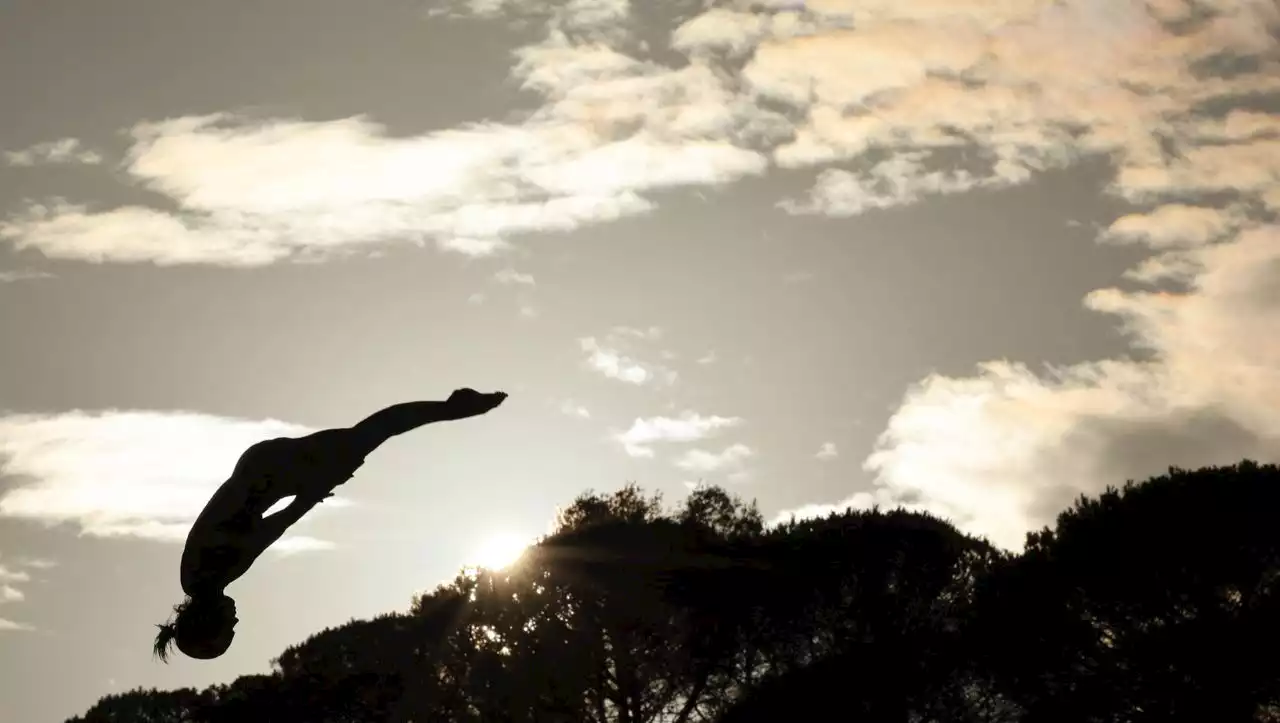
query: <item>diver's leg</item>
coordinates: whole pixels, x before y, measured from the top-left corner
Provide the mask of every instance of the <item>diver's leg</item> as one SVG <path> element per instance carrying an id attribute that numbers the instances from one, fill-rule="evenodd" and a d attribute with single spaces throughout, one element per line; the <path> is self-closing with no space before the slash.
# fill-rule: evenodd
<path id="1" fill-rule="evenodd" d="M 370 451 L 391 438 L 425 425 L 443 421 L 453 421 L 486 413 L 502 403 L 507 395 L 502 392 L 483 394 L 470 389 L 462 389 L 454 391 L 446 401 L 418 401 L 396 404 L 375 412 L 351 428 Z"/>
<path id="2" fill-rule="evenodd" d="M 350 428 L 365 445 L 369 445 L 370 451 L 391 438 L 425 425 L 455 418 L 449 404 L 443 401 L 415 401 L 392 405 L 373 413 Z"/>
<path id="3" fill-rule="evenodd" d="M 313 499 L 322 499 L 330 494 L 335 487 L 346 482 L 364 462 L 366 456 L 377 446 L 351 428 L 331 428 L 288 440 L 277 449 L 276 468 L 284 473 L 273 475 L 277 483 L 275 491 L 282 496 L 298 495 Z"/>
<path id="4" fill-rule="evenodd" d="M 502 392 L 484 394 L 468 389 L 456 391 L 445 401 L 418 401 L 395 404 L 375 412 L 351 427 L 322 430 L 291 441 L 293 464 L 306 468 L 307 473 L 298 477 L 313 482 L 309 487 L 310 495 L 330 491 L 350 478 L 363 463 L 366 457 L 390 438 L 431 423 L 457 420 L 486 413 L 502 403 L 507 395 Z"/>
<path id="5" fill-rule="evenodd" d="M 323 497 L 352 477 L 368 455 L 392 437 L 428 423 L 439 421 L 442 410 L 435 406 L 438 402 L 412 402 L 383 409 L 353 427 L 325 429 L 293 440 L 291 456 L 296 473 L 289 476 L 295 480 L 296 492 L 311 497 Z"/>

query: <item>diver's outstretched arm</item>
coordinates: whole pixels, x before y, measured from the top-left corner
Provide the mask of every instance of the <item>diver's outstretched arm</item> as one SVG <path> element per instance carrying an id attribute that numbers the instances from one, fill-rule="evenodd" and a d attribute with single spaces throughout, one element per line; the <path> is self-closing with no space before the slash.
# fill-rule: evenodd
<path id="1" fill-rule="evenodd" d="M 362 437 L 377 446 L 391 437 L 407 432 L 427 424 L 443 421 L 453 421 L 486 413 L 500 405 L 508 397 L 504 392 L 480 393 L 468 388 L 455 390 L 445 401 L 417 401 L 393 405 L 376 412 L 352 427 Z"/>

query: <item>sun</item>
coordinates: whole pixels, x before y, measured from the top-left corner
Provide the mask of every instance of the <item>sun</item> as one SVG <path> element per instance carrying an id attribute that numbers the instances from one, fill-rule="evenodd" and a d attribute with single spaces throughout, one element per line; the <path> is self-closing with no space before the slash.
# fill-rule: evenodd
<path id="1" fill-rule="evenodd" d="M 500 533 L 491 536 L 484 541 L 471 556 L 470 563 L 492 570 L 500 570 L 516 562 L 529 545 L 528 541 L 514 534 L 508 533 Z"/>

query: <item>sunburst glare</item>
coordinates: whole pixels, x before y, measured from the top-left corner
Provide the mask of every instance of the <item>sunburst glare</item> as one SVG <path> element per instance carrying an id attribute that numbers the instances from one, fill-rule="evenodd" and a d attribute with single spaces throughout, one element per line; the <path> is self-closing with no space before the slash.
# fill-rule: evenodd
<path id="1" fill-rule="evenodd" d="M 529 540 L 511 533 L 500 533 L 488 537 L 470 556 L 469 563 L 491 570 L 501 570 L 515 563 L 521 556 L 530 544 Z"/>

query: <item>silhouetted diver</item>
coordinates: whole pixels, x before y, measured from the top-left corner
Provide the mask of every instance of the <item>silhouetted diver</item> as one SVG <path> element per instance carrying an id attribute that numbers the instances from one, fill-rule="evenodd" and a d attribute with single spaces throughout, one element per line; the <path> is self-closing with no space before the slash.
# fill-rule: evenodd
<path id="1" fill-rule="evenodd" d="M 230 477 L 214 494 L 190 529 L 181 561 L 181 583 L 186 599 L 174 608 L 175 619 L 159 626 L 153 652 L 162 660 L 167 660 L 169 646 L 174 642 L 182 653 L 197 659 L 213 659 L 223 654 L 231 645 L 237 620 L 234 600 L 224 593 L 226 587 L 245 573 L 256 559 L 292 525 L 323 499 L 332 496 L 332 489 L 348 480 L 364 462 L 366 456 L 390 438 L 429 423 L 457 420 L 488 413 L 508 397 L 504 392 L 482 393 L 465 387 L 454 391 L 445 401 L 418 401 L 394 405 L 378 411 L 352 427 L 323 430 L 300 438 L 274 438 L 251 445 L 240 457 Z M 261 516 L 277 502 L 293 495 L 292 503 L 266 518 Z"/>

